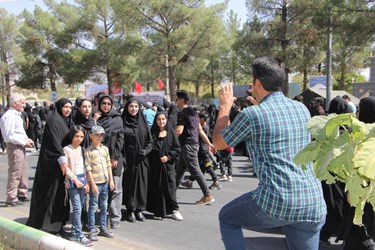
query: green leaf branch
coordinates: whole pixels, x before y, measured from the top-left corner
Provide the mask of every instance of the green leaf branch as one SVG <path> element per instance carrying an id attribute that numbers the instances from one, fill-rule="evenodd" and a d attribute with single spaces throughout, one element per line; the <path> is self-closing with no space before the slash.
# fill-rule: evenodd
<path id="1" fill-rule="evenodd" d="M 332 114 L 328 116 L 315 116 L 308 121 L 307 126 L 314 140 L 310 143 L 295 156 L 294 161 L 306 170 L 307 163 L 313 162 L 314 171 L 316 176 L 319 180 L 324 181 L 328 184 L 332 184 L 338 181 L 345 183 L 345 190 L 348 194 L 348 201 L 351 206 L 355 207 L 355 215 L 353 223 L 357 225 L 362 225 L 362 218 L 364 206 L 368 202 L 375 206 L 375 124 L 366 124 L 356 119 L 355 114 L 342 114 L 340 115 Z"/>

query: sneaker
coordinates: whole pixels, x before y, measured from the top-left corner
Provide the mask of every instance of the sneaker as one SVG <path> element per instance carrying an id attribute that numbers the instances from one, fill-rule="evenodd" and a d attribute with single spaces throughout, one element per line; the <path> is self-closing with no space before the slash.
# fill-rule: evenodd
<path id="1" fill-rule="evenodd" d="M 100 236 L 106 237 L 109 238 L 113 238 L 114 236 L 114 234 L 108 230 L 104 229 L 106 230 L 100 230 L 99 235 Z"/>
<path id="2" fill-rule="evenodd" d="M 83 238 L 79 239 L 79 243 L 87 247 L 92 246 L 93 244 L 92 240 L 89 239 L 85 237 L 81 237 Z"/>
<path id="3" fill-rule="evenodd" d="M 182 221 L 183 219 L 182 215 L 181 214 L 178 210 L 174 210 L 172 216 L 173 219 L 177 221 Z"/>
<path id="4" fill-rule="evenodd" d="M 211 194 L 207 196 L 203 196 L 200 200 L 195 202 L 196 205 L 203 205 L 214 202 L 215 200 L 213 196 L 213 194 L 212 196 Z"/>
<path id="5" fill-rule="evenodd" d="M 231 176 L 232 175 L 228 176 L 228 182 L 232 182 L 233 181 L 233 177 Z"/>
<path id="6" fill-rule="evenodd" d="M 222 187 L 221 183 L 220 185 L 218 181 L 214 181 L 212 185 L 208 187 L 210 188 L 208 189 L 215 190 L 220 190 Z"/>
<path id="7" fill-rule="evenodd" d="M 98 236 L 96 231 L 91 231 L 89 234 L 89 239 L 92 241 L 98 241 Z"/>
<path id="8" fill-rule="evenodd" d="M 227 181 L 228 179 L 228 178 L 224 173 L 219 179 L 219 181 Z"/>
<path id="9" fill-rule="evenodd" d="M 181 183 L 181 187 L 182 186 L 188 189 L 192 189 L 193 187 L 193 182 L 189 180 L 186 181 Z"/>

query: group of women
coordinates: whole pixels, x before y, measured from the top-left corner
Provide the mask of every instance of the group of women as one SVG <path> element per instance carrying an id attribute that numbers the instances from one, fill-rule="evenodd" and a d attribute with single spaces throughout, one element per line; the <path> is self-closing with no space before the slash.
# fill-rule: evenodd
<path id="1" fill-rule="evenodd" d="M 363 222 L 364 226 L 358 226 L 353 224 L 354 212 L 354 207 L 351 207 L 347 200 L 347 196 L 345 190 L 345 184 L 340 182 L 329 185 L 322 181 L 323 193 L 327 207 L 327 211 L 326 222 L 321 231 L 320 236 L 320 241 L 328 243 L 329 238 L 334 235 L 338 236 L 336 240 L 344 240 L 344 250 L 354 249 L 363 250 L 375 249 L 375 243 L 373 239 L 375 236 L 375 219 L 374 212 L 370 204 L 366 204 L 364 209 L 365 213 L 363 217 Z M 375 97 L 370 97 L 362 98 L 359 104 L 359 108 L 358 119 L 365 123 L 375 123 Z M 328 111 L 329 115 L 333 113 L 338 114 L 351 113 L 348 103 L 340 96 L 336 96 L 330 103 Z M 351 131 L 350 126 L 346 130 Z"/>
<path id="2" fill-rule="evenodd" d="M 83 148 L 90 145 L 89 131 L 95 125 L 102 126 L 106 133 L 102 142 L 109 150 L 115 185 L 115 190 L 109 194 L 109 218 L 111 228 L 117 228 L 122 218 L 121 208 L 124 204 L 128 212 L 125 219 L 131 222 L 146 220 L 142 211 L 146 210 L 154 214 L 154 219 L 160 219 L 171 214 L 173 219 L 182 220 L 176 198 L 175 165 L 179 159 L 180 149 L 178 140 L 174 130 L 169 122 L 165 113 L 158 113 L 150 131 L 136 98 L 128 100 L 121 115 L 113 106 L 113 100 L 111 96 L 102 94 L 98 100 L 97 107 L 92 111 L 91 100 L 78 98 L 76 102 L 77 111 L 73 112 L 73 105 L 69 99 L 63 98 L 56 102 L 55 109 L 46 124 L 34 180 L 30 206 L 30 212 L 27 225 L 39 229 L 55 234 L 64 233 L 63 227 L 69 219 L 70 208 L 64 183 L 64 177 L 60 166 L 64 155 L 63 147 L 68 145 L 67 136 L 70 128 L 74 125 L 79 125 L 85 129 L 85 138 L 82 144 Z"/>

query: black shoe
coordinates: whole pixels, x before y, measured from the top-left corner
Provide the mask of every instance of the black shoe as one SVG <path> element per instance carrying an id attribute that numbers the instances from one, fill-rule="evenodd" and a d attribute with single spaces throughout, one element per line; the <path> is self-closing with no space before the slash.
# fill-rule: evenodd
<path id="1" fill-rule="evenodd" d="M 143 221 L 141 222 L 145 221 L 145 218 L 142 212 L 140 211 L 136 211 L 135 216 L 138 221 Z"/>
<path id="2" fill-rule="evenodd" d="M 135 216 L 133 212 L 132 212 L 130 213 L 129 213 L 126 219 L 129 223 L 130 222 L 134 223 L 136 220 Z"/>
<path id="3" fill-rule="evenodd" d="M 25 203 L 19 200 L 15 202 L 6 202 L 5 205 L 7 207 L 11 206 L 12 207 L 24 205 Z"/>
<path id="4" fill-rule="evenodd" d="M 22 202 L 30 202 L 30 199 L 26 197 L 17 196 L 18 200 Z"/>

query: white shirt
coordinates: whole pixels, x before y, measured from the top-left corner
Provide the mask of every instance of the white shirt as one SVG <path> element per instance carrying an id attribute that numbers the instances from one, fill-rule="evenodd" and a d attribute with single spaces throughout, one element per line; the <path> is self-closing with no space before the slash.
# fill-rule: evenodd
<path id="1" fill-rule="evenodd" d="M 8 111 L 3 115 L 0 121 L 0 126 L 3 137 L 5 142 L 10 143 L 17 145 L 25 146 L 29 139 L 25 131 L 23 126 L 23 122 L 21 116 L 21 112 L 18 111 L 12 107 L 10 107 Z"/>

